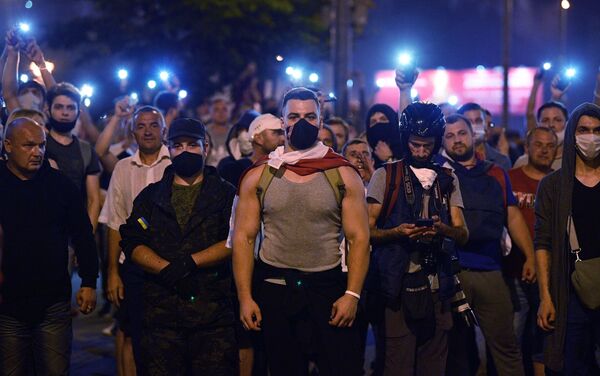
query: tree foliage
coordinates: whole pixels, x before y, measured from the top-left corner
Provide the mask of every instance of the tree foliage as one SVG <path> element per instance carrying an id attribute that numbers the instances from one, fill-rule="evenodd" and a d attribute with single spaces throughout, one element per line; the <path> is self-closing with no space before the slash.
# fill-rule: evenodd
<path id="1" fill-rule="evenodd" d="M 260 76 L 267 77 L 273 74 L 276 63 L 274 58 L 278 54 L 285 56 L 310 56 L 311 61 L 327 57 L 328 42 L 326 10 L 329 1 L 324 0 L 112 0 L 91 0 L 95 9 L 87 16 L 81 17 L 54 28 L 49 40 L 51 47 L 78 50 L 76 65 L 82 63 L 89 64 L 90 60 L 104 62 L 103 66 L 113 67 L 122 61 L 144 75 L 148 75 L 162 67 L 167 67 L 178 73 L 184 83 L 196 93 L 202 95 L 210 92 L 224 83 L 231 82 L 243 69 L 246 64 L 252 61 L 257 62 Z"/>

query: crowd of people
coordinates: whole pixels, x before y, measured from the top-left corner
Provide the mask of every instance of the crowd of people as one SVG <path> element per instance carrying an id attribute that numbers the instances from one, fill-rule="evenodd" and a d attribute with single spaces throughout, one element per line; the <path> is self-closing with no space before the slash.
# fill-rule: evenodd
<path id="1" fill-rule="evenodd" d="M 229 97 L 214 96 L 206 112 L 187 117 L 176 92 L 160 91 L 150 103 L 137 103 L 127 96 L 116 99 L 113 112 L 97 128 L 74 84 L 55 81 L 35 40 L 22 41 L 10 30 L 6 37 L 2 92 L 8 115 L 3 124 L 0 169 L 0 374 L 68 374 L 72 339 L 71 274 L 77 270 L 82 282 L 75 298 L 81 315 L 94 312 L 100 287 L 115 316 L 115 350 L 118 375 L 446 375 L 584 375 L 600 373 L 595 356 L 600 344 L 599 239 L 594 208 L 600 207 L 600 82 L 595 89 L 593 103 L 583 103 L 570 112 L 562 101 L 565 90 L 552 83 L 552 100 L 535 107 L 541 76 L 536 76 L 527 112 L 527 134 L 522 141 L 492 122 L 492 114 L 475 102 L 454 106 L 410 100 L 410 91 L 417 74 L 409 82 L 404 71 L 395 72 L 400 98 L 398 111 L 385 104 L 372 104 L 362 124 L 335 116 L 318 89 L 298 87 L 286 91 L 277 110 L 272 102 L 257 112 L 256 82 L 249 78 L 251 91 L 235 90 L 243 105 L 233 125 Z M 43 82 L 17 83 L 19 59 L 25 57 L 37 65 Z M 365 366 L 365 350 L 369 330 L 375 338 L 375 360 Z"/>

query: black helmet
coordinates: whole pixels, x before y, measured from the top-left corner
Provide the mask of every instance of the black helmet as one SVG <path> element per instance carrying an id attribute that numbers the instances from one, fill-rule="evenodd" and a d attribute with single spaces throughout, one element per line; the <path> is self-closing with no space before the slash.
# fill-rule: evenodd
<path id="1" fill-rule="evenodd" d="M 405 108 L 401 115 L 399 124 L 401 135 L 402 145 L 406 153 L 408 153 L 408 139 L 410 135 L 414 135 L 422 137 L 435 137 L 435 144 L 432 156 L 438 153 L 440 147 L 446 124 L 443 113 L 437 105 L 427 102 L 414 102 Z"/>

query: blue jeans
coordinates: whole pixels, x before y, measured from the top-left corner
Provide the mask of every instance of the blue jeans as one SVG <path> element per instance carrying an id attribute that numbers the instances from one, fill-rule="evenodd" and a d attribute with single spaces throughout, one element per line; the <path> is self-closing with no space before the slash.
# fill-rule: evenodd
<path id="1" fill-rule="evenodd" d="M 67 375 L 69 371 L 72 336 L 72 326 L 69 302 L 60 302 L 47 307 L 40 322 L 36 323 L 25 322 L 6 314 L 0 314 L 0 375 L 24 375 L 34 373 L 38 375 Z"/>
<path id="2" fill-rule="evenodd" d="M 590 375 L 595 374 L 596 370 L 595 365 L 594 351 L 596 346 L 600 345 L 600 311 L 593 311 L 584 307 L 574 291 L 571 291 L 571 295 L 569 302 L 567 317 L 567 326 L 564 350 L 565 354 L 564 373 L 566 376 L 579 375 Z"/>

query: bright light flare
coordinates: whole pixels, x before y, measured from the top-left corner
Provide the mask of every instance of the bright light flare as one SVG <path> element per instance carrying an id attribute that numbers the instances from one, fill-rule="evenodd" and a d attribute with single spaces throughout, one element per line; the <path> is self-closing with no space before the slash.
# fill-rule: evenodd
<path id="1" fill-rule="evenodd" d="M 91 98 L 92 97 L 94 93 L 94 89 L 91 85 L 87 84 L 83 84 L 80 90 L 83 97 Z"/>
<path id="2" fill-rule="evenodd" d="M 179 90 L 178 95 L 179 99 L 184 99 L 188 96 L 188 92 L 187 91 L 182 89 L 183 90 Z"/>
<path id="3" fill-rule="evenodd" d="M 25 83 L 29 81 L 29 76 L 26 74 L 21 74 L 20 77 L 20 81 L 23 83 Z"/>
<path id="4" fill-rule="evenodd" d="M 18 25 L 19 29 L 23 32 L 29 32 L 31 30 L 31 26 L 27 23 L 24 22 L 20 22 Z"/>
<path id="5" fill-rule="evenodd" d="M 125 69 L 119 69 L 117 73 L 118 77 L 120 80 L 124 80 L 128 78 L 128 71 Z"/>
<path id="6" fill-rule="evenodd" d="M 316 73 L 311 73 L 308 78 L 311 83 L 315 83 L 319 81 L 319 75 Z"/>
<path id="7" fill-rule="evenodd" d="M 447 100 L 448 104 L 453 105 L 451 106 L 456 106 L 458 103 L 458 97 L 455 95 L 450 95 Z"/>
<path id="8" fill-rule="evenodd" d="M 150 89 L 154 89 L 156 88 L 157 84 L 155 80 L 149 80 L 147 83 L 147 87 Z"/>
<path id="9" fill-rule="evenodd" d="M 565 70 L 565 74 L 567 78 L 571 78 L 575 77 L 577 72 L 575 68 L 571 67 L 570 67 Z"/>
<path id="10" fill-rule="evenodd" d="M 402 52 L 404 53 L 400 53 L 398 57 L 398 61 L 401 66 L 405 66 L 411 64 L 413 60 L 413 58 L 411 54 L 407 52 Z"/>
<path id="11" fill-rule="evenodd" d="M 546 71 L 551 69 L 552 68 L 552 64 L 549 62 L 544 62 L 542 66 L 545 71 L 546 69 Z"/>
<path id="12" fill-rule="evenodd" d="M 168 80 L 170 75 L 168 71 L 161 71 L 159 74 L 159 76 L 162 81 L 166 81 Z"/>
<path id="13" fill-rule="evenodd" d="M 570 1 L 566 0 L 562 0 L 561 3 L 561 8 L 564 10 L 568 10 L 570 7 L 571 6 Z"/>

